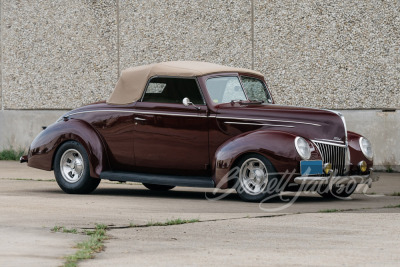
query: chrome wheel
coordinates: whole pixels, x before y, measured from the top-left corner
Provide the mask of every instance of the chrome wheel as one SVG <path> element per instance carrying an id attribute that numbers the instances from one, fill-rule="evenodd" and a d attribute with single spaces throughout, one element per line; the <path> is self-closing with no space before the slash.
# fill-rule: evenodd
<path id="1" fill-rule="evenodd" d="M 266 188 L 268 183 L 268 172 L 266 167 L 264 163 L 260 159 L 254 158 L 248 158 L 241 166 L 239 175 L 239 179 L 241 186 L 245 192 L 251 195 L 255 195 L 262 194 Z"/>
<path id="2" fill-rule="evenodd" d="M 83 158 L 80 152 L 74 149 L 69 149 L 65 151 L 61 157 L 60 164 L 60 168 L 62 176 L 68 183 L 74 183 L 78 182 L 81 178 L 83 174 L 85 169 L 84 162 Z"/>
<path id="3" fill-rule="evenodd" d="M 90 176 L 90 164 L 87 152 L 83 146 L 78 142 L 70 140 L 64 143 L 58 148 L 55 156 L 53 165 L 54 167 L 54 172 L 57 183 L 64 192 L 74 194 L 84 194 L 89 193 L 96 189 L 100 182 L 100 179 L 95 179 Z"/>

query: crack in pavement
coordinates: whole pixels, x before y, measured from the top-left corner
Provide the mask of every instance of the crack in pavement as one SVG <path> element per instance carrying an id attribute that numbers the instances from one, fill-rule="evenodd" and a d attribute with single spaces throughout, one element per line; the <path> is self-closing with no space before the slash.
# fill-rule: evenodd
<path id="1" fill-rule="evenodd" d="M 109 241 L 119 239 L 111 236 L 110 231 L 115 230 L 134 228 L 146 228 L 160 226 L 168 226 L 201 223 L 213 222 L 230 221 L 244 219 L 254 219 L 273 218 L 294 215 L 314 214 L 319 213 L 327 213 L 323 211 L 317 211 L 315 212 L 302 212 L 294 213 L 274 214 L 264 215 L 248 216 L 244 216 L 232 218 L 211 219 L 205 220 L 193 220 L 177 219 L 177 224 L 172 221 L 167 221 L 163 223 L 159 222 L 151 223 L 140 225 L 121 225 L 119 226 L 114 224 L 104 225 L 104 234 Z M 335 213 L 341 212 L 356 211 L 378 209 L 396 208 L 400 208 L 400 205 L 393 205 L 389 206 L 385 206 L 372 208 L 363 208 L 343 209 L 339 209 L 335 210 Z M 102 247 L 98 250 L 91 253 L 92 256 L 88 258 L 80 259 L 79 262 L 92 259 L 96 256 L 93 254 L 99 254 L 106 251 L 106 246 L 101 242 Z M 79 234 L 87 234 L 88 230 L 95 230 L 99 227 L 80 227 L 78 231 Z M 74 255 L 72 255 L 65 257 L 66 260 Z M 79 247 L 79 242 L 76 246 Z M 75 233 L 69 233 L 72 234 L 77 234 Z"/>
<path id="2" fill-rule="evenodd" d="M 300 213 L 286 213 L 284 214 L 265 215 L 253 216 L 248 216 L 232 218 L 213 219 L 194 221 L 196 222 L 191 222 L 172 224 L 167 224 L 159 223 L 163 225 L 151 225 L 145 224 L 131 225 L 117 226 L 113 224 L 111 224 L 107 225 L 107 230 L 125 229 L 134 228 L 143 228 L 152 227 L 169 226 L 191 224 L 197 223 L 214 222 L 233 220 L 246 219 L 270 218 L 274 217 L 278 217 L 291 215 L 302 214 Z M 95 229 L 91 227 L 85 228 L 87 227 L 83 227 L 82 230 L 90 230 Z"/>
<path id="3" fill-rule="evenodd" d="M 321 211 L 309 212 L 286 213 L 282 214 L 264 215 L 251 216 L 247 216 L 231 218 L 213 219 L 203 220 L 199 220 L 194 222 L 190 222 L 173 224 L 166 224 L 160 223 L 161 225 L 148 224 L 128 225 L 117 226 L 113 224 L 107 225 L 107 230 L 125 229 L 134 228 L 160 227 L 161 226 L 167 227 L 168 226 L 181 225 L 197 223 L 214 222 L 225 221 L 245 219 L 254 219 L 271 218 L 287 216 L 294 215 L 311 214 L 320 213 L 330 213 L 323 210 L 319 210 Z M 400 208 L 400 204 L 396 205 L 377 207 L 358 208 L 348 209 L 330 209 L 335 211 L 335 213 L 353 211 L 357 211 L 377 209 L 381 209 Z M 96 228 L 90 227 L 86 228 L 84 227 L 80 230 L 92 230 Z"/>

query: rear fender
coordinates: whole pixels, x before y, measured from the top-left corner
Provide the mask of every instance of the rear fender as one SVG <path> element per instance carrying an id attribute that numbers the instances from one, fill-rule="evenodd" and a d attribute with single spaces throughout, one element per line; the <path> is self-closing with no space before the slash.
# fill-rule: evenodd
<path id="1" fill-rule="evenodd" d="M 98 133 L 85 121 L 74 119 L 69 119 L 69 120 L 58 122 L 49 126 L 39 134 L 31 144 L 28 155 L 28 166 L 45 170 L 52 170 L 54 157 L 60 145 L 67 141 L 76 141 L 82 144 L 88 154 L 90 165 L 90 175 L 95 178 L 99 178 L 101 172 L 109 167 L 106 149 L 103 141 Z"/>

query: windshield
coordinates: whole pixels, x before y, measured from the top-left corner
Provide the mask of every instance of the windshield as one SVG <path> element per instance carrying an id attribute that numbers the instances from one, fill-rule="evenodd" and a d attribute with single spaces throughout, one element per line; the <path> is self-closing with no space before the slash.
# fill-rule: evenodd
<path id="1" fill-rule="evenodd" d="M 228 103 L 234 101 L 247 100 L 246 96 L 240 83 L 238 77 L 217 77 L 215 78 L 211 78 L 207 80 L 206 84 L 208 92 L 211 98 L 214 103 Z"/>
<path id="2" fill-rule="evenodd" d="M 238 77 L 234 76 L 228 77 L 219 77 L 211 78 L 206 81 L 207 90 L 213 102 L 217 104 L 224 103 L 228 103 L 232 101 L 262 101 L 266 103 L 272 103 L 271 99 L 262 81 L 255 78 L 247 77 L 241 77 L 242 81 L 242 84 L 241 83 Z M 243 84 L 244 89 L 242 88 L 242 85 Z"/>
<path id="3" fill-rule="evenodd" d="M 272 99 L 269 94 L 265 87 L 264 83 L 260 80 L 255 78 L 249 77 L 241 76 L 242 83 L 247 95 L 248 99 L 251 100 L 258 101 L 262 101 L 265 103 L 272 103 Z"/>

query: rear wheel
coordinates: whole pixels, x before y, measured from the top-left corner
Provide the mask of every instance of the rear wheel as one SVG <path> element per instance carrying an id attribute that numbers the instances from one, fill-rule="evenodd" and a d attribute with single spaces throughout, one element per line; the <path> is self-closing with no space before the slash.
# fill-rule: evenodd
<path id="1" fill-rule="evenodd" d="M 280 193 L 280 190 L 278 185 L 279 177 L 276 173 L 275 169 L 270 161 L 263 156 L 256 154 L 250 154 L 245 156 L 237 163 L 236 167 L 239 168 L 239 174 L 235 186 L 237 192 L 243 201 L 257 202 L 265 200 Z"/>
<path id="2" fill-rule="evenodd" d="M 88 156 L 86 151 L 81 144 L 75 141 L 69 141 L 61 145 L 56 154 L 54 161 L 54 172 L 57 183 L 64 192 L 74 194 L 82 194 L 89 193 L 96 189 L 101 180 L 90 177 L 90 173 Z"/>
<path id="3" fill-rule="evenodd" d="M 149 189 L 155 191 L 167 191 L 174 188 L 175 186 L 164 185 L 160 185 L 154 184 L 143 183 L 144 186 Z"/>
<path id="4" fill-rule="evenodd" d="M 326 186 L 322 188 L 322 191 L 318 192 L 322 197 L 329 199 L 340 199 L 348 197 L 352 194 L 353 194 L 357 187 L 357 184 L 353 183 L 349 183 L 351 184 L 343 185 L 332 185 L 332 188 L 330 189 Z"/>

